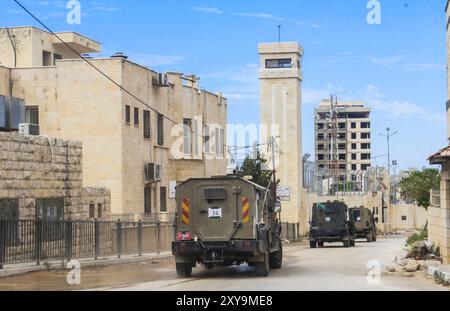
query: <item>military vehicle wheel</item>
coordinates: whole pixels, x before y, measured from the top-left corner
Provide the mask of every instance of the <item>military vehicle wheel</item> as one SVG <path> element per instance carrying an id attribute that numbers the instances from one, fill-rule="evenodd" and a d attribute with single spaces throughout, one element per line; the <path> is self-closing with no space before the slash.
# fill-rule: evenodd
<path id="1" fill-rule="evenodd" d="M 373 242 L 373 238 L 372 233 L 369 233 L 367 236 L 367 242 L 369 243 Z"/>
<path id="2" fill-rule="evenodd" d="M 280 241 L 279 249 L 278 251 L 271 254 L 269 260 L 269 264 L 271 269 L 280 269 L 282 265 L 283 257 L 283 253 L 282 244 Z"/>
<path id="3" fill-rule="evenodd" d="M 264 255 L 264 261 L 262 262 L 256 262 L 255 264 L 255 268 L 257 276 L 263 277 L 267 277 L 269 273 L 270 268 L 269 263 L 269 252 L 267 251 Z"/>
<path id="4" fill-rule="evenodd" d="M 176 263 L 176 268 L 178 277 L 181 278 L 187 278 L 191 277 L 192 273 L 192 264 L 190 263 Z"/>
<path id="5" fill-rule="evenodd" d="M 350 239 L 350 247 L 354 247 L 356 243 L 356 241 L 352 239 L 351 241 Z"/>
<path id="6" fill-rule="evenodd" d="M 316 241 L 310 241 L 310 248 L 316 248 L 317 246 L 317 245 Z"/>
<path id="7" fill-rule="evenodd" d="M 319 241 L 318 243 L 318 247 L 320 247 L 320 248 L 324 247 L 324 242 L 323 241 Z"/>
<path id="8" fill-rule="evenodd" d="M 373 242 L 376 242 L 377 240 L 377 236 L 375 233 L 372 238 Z"/>
<path id="9" fill-rule="evenodd" d="M 345 240 L 343 241 L 343 245 L 345 248 L 349 248 L 350 246 L 350 239 Z"/>

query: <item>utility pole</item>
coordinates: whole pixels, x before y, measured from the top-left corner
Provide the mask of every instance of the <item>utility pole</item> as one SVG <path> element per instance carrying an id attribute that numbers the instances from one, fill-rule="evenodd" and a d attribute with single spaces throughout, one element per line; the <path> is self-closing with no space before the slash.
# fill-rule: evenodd
<path id="1" fill-rule="evenodd" d="M 273 186 L 272 189 L 273 197 L 276 198 L 277 187 L 276 170 L 276 161 L 275 157 L 276 139 L 277 137 L 272 136 L 269 140 L 269 148 L 271 149 L 272 165 Z"/>

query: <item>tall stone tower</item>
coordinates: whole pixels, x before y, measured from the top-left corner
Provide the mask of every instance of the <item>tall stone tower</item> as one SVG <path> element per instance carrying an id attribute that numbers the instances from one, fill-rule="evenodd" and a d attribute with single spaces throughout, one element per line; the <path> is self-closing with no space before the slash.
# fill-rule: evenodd
<path id="1" fill-rule="evenodd" d="M 266 141 L 270 137 L 277 137 L 276 160 L 277 179 L 280 179 L 280 191 L 282 203 L 282 220 L 297 223 L 303 222 L 299 219 L 304 217 L 301 212 L 301 195 L 303 186 L 302 139 L 301 104 L 301 83 L 303 79 L 301 68 L 303 53 L 303 48 L 296 42 L 286 42 L 282 43 L 267 43 L 259 44 L 260 64 L 259 76 L 260 80 L 261 130 L 261 139 Z"/>

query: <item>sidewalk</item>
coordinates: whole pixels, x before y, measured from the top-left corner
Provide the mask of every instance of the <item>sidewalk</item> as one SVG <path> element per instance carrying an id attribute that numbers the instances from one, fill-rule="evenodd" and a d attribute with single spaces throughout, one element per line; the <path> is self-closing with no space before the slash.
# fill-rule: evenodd
<path id="1" fill-rule="evenodd" d="M 147 261 L 170 258 L 173 256 L 170 250 L 158 253 L 152 253 L 142 254 L 142 256 L 136 255 L 122 255 L 120 259 L 116 256 L 98 258 L 97 260 L 91 258 L 85 259 L 73 259 L 80 263 L 82 267 L 102 266 L 107 265 L 113 265 Z M 67 260 L 54 260 L 43 262 L 38 266 L 36 262 L 29 263 L 5 265 L 4 269 L 0 269 L 0 277 L 16 276 L 32 272 L 65 269 L 68 262 Z"/>
<path id="2" fill-rule="evenodd" d="M 426 273 L 430 276 L 438 278 L 443 281 L 449 283 L 450 283 L 450 265 L 444 265 L 438 264 L 440 265 L 427 265 L 426 268 Z"/>

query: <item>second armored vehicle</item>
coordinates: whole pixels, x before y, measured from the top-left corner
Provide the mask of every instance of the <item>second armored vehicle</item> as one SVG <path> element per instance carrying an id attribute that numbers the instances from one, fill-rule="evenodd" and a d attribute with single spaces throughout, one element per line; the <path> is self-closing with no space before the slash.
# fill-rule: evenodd
<path id="1" fill-rule="evenodd" d="M 345 247 L 350 247 L 355 245 L 356 234 L 354 224 L 352 220 L 349 216 L 349 212 L 346 204 L 339 201 L 329 202 L 313 204 L 312 217 L 310 224 L 310 228 L 309 239 L 311 248 L 323 247 L 325 242 L 329 243 L 336 242 L 342 242 Z"/>

